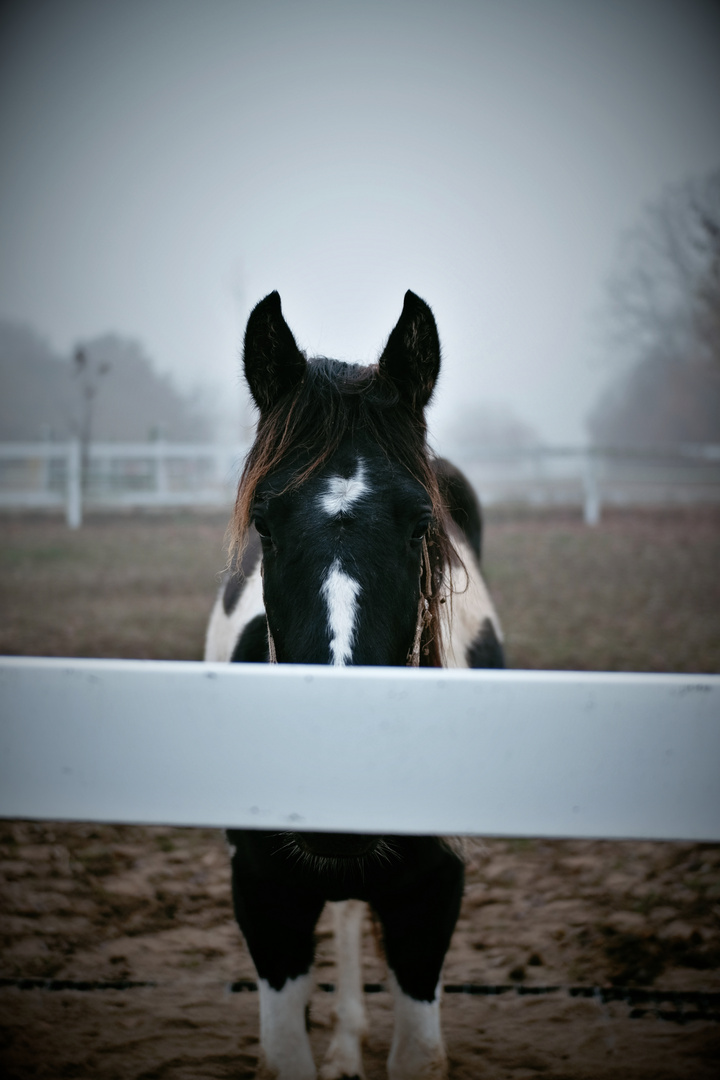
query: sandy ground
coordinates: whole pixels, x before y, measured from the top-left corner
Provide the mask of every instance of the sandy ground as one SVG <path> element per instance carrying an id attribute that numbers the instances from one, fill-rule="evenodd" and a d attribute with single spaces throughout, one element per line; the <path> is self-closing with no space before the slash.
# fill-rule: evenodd
<path id="1" fill-rule="evenodd" d="M 703 1080 L 720 1074 L 720 846 L 515 840 L 486 842 L 476 853 L 445 974 L 446 986 L 505 987 L 500 994 L 446 992 L 442 1009 L 453 1080 L 542 1077 L 561 1080 Z M 232 917 L 227 856 L 222 836 L 213 831 L 0 822 L 0 1075 L 4 1077 L 157 1080 L 255 1077 L 258 1063 L 257 993 L 228 991 L 233 981 L 254 979 L 253 968 Z M 693 672 L 720 671 L 720 514 L 711 507 L 607 512 L 599 528 L 590 530 L 570 511 L 490 514 L 486 542 L 486 572 L 506 629 L 509 661 L 516 667 Z M 39 515 L 0 518 L 0 651 L 16 654 L 198 658 L 223 556 L 224 518 L 190 515 L 96 517 L 72 534 L 61 521 Z M 387 992 L 366 993 L 371 1024 L 365 1058 L 368 1080 L 384 1077 L 393 1016 Z M 318 1062 L 329 1039 L 332 993 L 317 989 L 309 1016 Z M 317 982 L 332 983 L 335 974 L 327 919 L 318 926 Z M 365 979 L 373 985 L 386 979 L 367 921 Z"/>
<path id="2" fill-rule="evenodd" d="M 562 841 L 486 841 L 474 849 L 462 913 L 445 969 L 444 1024 L 453 1080 L 479 1078 L 683 1078 L 716 1078 L 720 1055 L 720 847 L 708 845 Z M 228 861 L 222 836 L 209 830 L 5 823 L 2 839 L 1 1064 L 7 1078 L 66 1077 L 130 1080 L 255 1077 L 258 1067 L 258 998 L 252 990 L 229 991 L 234 982 L 254 979 L 252 964 L 231 916 Z M 365 1056 L 368 1080 L 384 1078 L 392 1024 L 391 996 L 382 990 L 365 994 L 371 1025 Z M 332 993 L 319 987 L 314 994 L 310 1017 L 311 1039 L 319 1062 L 330 1037 Z M 319 923 L 316 974 L 319 985 L 335 980 L 328 912 Z M 386 972 L 367 918 L 364 975 L 368 984 L 383 984 Z M 480 994 L 456 992 L 467 983 L 484 989 Z"/>

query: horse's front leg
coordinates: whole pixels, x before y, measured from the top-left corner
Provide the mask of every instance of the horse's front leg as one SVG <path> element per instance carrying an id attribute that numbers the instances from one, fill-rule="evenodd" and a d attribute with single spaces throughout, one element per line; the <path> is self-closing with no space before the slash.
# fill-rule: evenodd
<path id="1" fill-rule="evenodd" d="M 441 970 L 459 912 L 464 882 L 464 868 L 462 860 L 434 839 L 418 838 L 405 843 L 416 844 L 417 875 L 405 880 L 400 890 L 387 892 L 372 902 L 383 926 L 384 943 L 395 1007 L 394 1032 L 388 1063 L 389 1080 L 446 1080 L 447 1062 L 440 1022 Z"/>
<path id="2" fill-rule="evenodd" d="M 361 953 L 362 923 L 365 904 L 361 901 L 351 899 L 332 904 L 333 914 L 337 973 L 336 982 L 336 1002 L 334 1008 L 335 1024 L 333 1034 L 320 1075 L 323 1080 L 341 1080 L 350 1076 L 356 1080 L 363 1080 L 362 1042 L 367 1030 L 367 1024 L 363 996 Z"/>
<path id="3" fill-rule="evenodd" d="M 320 896 L 297 889 L 271 866 L 263 866 L 264 854 L 247 834 L 228 832 L 228 838 L 232 851 L 232 882 L 235 914 L 257 970 L 260 1012 L 260 1039 L 266 1073 L 275 1080 L 316 1080 L 317 1076 L 306 1026 L 306 1010 L 312 985 L 311 971 L 314 952 L 314 929 L 325 902 Z"/>
<path id="4" fill-rule="evenodd" d="M 259 976 L 260 1040 L 267 1075 L 275 1080 L 316 1080 L 317 1076 L 306 1026 L 306 1009 L 308 1004 L 312 980 L 310 973 L 287 979 L 278 990 L 265 979 Z"/>

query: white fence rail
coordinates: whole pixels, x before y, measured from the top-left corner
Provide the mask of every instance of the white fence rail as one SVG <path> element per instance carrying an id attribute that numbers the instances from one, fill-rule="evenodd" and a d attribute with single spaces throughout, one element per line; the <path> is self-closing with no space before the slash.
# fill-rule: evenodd
<path id="1" fill-rule="evenodd" d="M 587 524 L 597 524 L 603 506 L 688 504 L 720 502 L 720 445 L 686 445 L 673 448 L 644 449 L 623 447 L 535 447 L 500 450 L 488 447 L 484 452 L 477 452 L 470 458 L 458 457 L 460 463 L 487 505 L 516 501 L 533 505 L 582 505 Z"/>
<path id="2" fill-rule="evenodd" d="M 69 526 L 77 527 L 81 524 L 83 509 L 113 509 L 147 507 L 228 507 L 233 501 L 246 447 L 209 444 L 177 444 L 160 441 L 149 443 L 94 443 L 90 448 L 86 475 L 82 475 L 81 452 L 79 441 L 65 443 L 32 443 L 0 444 L 0 509 L 64 509 Z"/>
<path id="3" fill-rule="evenodd" d="M 245 447 L 157 442 L 141 444 L 96 443 L 91 446 L 86 474 L 82 475 L 80 448 L 78 442 L 0 444 L 0 509 L 65 509 L 69 526 L 76 527 L 81 523 L 83 508 L 96 509 L 151 507 L 228 507 L 233 501 Z M 681 446 L 671 450 L 540 447 L 501 449 L 489 447 L 470 456 L 455 455 L 486 504 L 515 501 L 535 505 L 581 505 L 587 524 L 598 523 L 603 505 L 621 505 L 720 502 L 720 446 Z"/>
<path id="4" fill-rule="evenodd" d="M 666 839 L 720 840 L 720 676 L 692 676 L 453 670 L 207 664 L 180 662 L 0 658 L 0 817 L 373 832 Z"/>

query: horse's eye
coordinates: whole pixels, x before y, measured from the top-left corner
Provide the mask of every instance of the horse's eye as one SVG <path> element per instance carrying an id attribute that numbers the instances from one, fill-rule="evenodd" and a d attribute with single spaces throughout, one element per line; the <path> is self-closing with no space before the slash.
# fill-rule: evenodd
<path id="1" fill-rule="evenodd" d="M 271 538 L 269 526 L 264 518 L 258 515 L 254 515 L 253 522 L 255 528 L 261 538 L 269 540 Z"/>
<path id="2" fill-rule="evenodd" d="M 411 535 L 412 540 L 420 541 L 426 534 L 431 520 L 429 515 L 425 515 L 419 519 Z"/>

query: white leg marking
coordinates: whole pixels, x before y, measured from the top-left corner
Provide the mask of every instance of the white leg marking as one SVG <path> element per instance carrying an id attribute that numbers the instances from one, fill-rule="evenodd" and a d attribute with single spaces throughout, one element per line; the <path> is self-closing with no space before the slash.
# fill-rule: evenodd
<path id="1" fill-rule="evenodd" d="M 363 996 L 361 956 L 361 938 L 363 914 L 365 905 L 362 901 L 350 900 L 333 903 L 337 976 L 334 1011 L 335 1019 L 335 1028 L 320 1074 L 322 1080 L 339 1080 L 343 1077 L 365 1077 L 362 1062 L 362 1041 L 367 1029 Z"/>
<path id="2" fill-rule="evenodd" d="M 305 1023 L 305 1011 L 311 989 L 312 981 L 310 974 L 287 980 L 281 991 L 275 991 L 264 978 L 258 980 L 260 1003 L 260 1040 L 267 1067 L 278 1080 L 316 1080 L 317 1076 Z"/>
<path id="3" fill-rule="evenodd" d="M 370 490 L 364 478 L 365 474 L 363 462 L 359 459 L 355 476 L 348 478 L 337 476 L 331 477 L 328 481 L 326 492 L 320 497 L 320 503 L 323 510 L 330 516 L 334 517 L 345 512 L 359 499 Z"/>
<path id="4" fill-rule="evenodd" d="M 436 989 L 433 1002 L 417 1001 L 402 992 L 393 973 L 389 971 L 389 980 L 395 1004 L 395 1022 L 393 1039 L 388 1062 L 388 1075 L 391 1080 L 447 1080 L 447 1062 L 440 1025 L 440 983 Z"/>
<path id="5" fill-rule="evenodd" d="M 322 594 L 327 606 L 329 627 L 331 637 L 330 648 L 333 664 L 337 666 L 345 666 L 351 659 L 357 608 L 357 598 L 361 590 L 359 583 L 342 571 L 339 561 L 336 558 L 327 574 L 321 590 Z"/>

